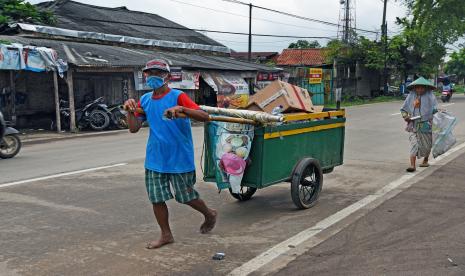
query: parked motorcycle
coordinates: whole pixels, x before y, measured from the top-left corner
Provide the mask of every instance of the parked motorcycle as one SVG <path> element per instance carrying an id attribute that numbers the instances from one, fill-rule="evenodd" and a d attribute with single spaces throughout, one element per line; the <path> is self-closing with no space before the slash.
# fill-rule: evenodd
<path id="1" fill-rule="evenodd" d="M 452 96 L 453 92 L 452 87 L 451 85 L 444 85 L 442 91 L 441 99 L 443 103 L 448 102 L 450 102 L 450 100 Z"/>
<path id="2" fill-rule="evenodd" d="M 107 107 L 111 114 L 111 125 L 116 128 L 119 129 L 123 129 L 128 128 L 127 117 L 127 112 L 124 110 L 122 105 L 115 105 L 113 106 Z"/>
<path id="3" fill-rule="evenodd" d="M 79 109 L 76 109 L 75 113 L 76 115 L 76 124 L 79 129 L 83 129 L 89 127 L 94 130 L 100 131 L 106 129 L 110 124 L 112 115 L 107 106 L 103 101 L 103 97 L 101 97 Z M 62 120 L 61 120 L 66 128 L 69 128 L 70 115 L 70 111 L 68 102 L 60 99 L 60 112 Z"/>
<path id="4" fill-rule="evenodd" d="M 21 141 L 18 135 L 20 133 L 12 127 L 7 125 L 3 117 L 3 115 L 0 110 L 0 158 L 5 159 L 12 158 L 18 154 L 22 146 Z"/>

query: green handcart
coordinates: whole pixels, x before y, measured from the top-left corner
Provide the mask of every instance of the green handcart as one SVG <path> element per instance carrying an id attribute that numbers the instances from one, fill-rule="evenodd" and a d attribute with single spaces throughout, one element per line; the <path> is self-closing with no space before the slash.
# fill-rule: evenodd
<path id="1" fill-rule="evenodd" d="M 244 173 L 239 194 L 230 192 L 232 196 L 241 201 L 249 200 L 257 190 L 277 183 L 286 182 L 291 182 L 291 196 L 294 203 L 300 209 L 311 208 L 316 202 L 323 186 L 323 174 L 332 172 L 335 167 L 343 164 L 345 129 L 345 110 L 334 110 L 308 114 L 302 113 L 285 115 L 285 123 L 280 125 L 260 126 L 256 127 L 249 157 L 249 163 Z M 216 168 L 213 154 L 215 145 L 212 144 L 212 123 L 208 122 L 205 129 L 204 166 L 204 182 L 216 182 L 215 172 Z"/>

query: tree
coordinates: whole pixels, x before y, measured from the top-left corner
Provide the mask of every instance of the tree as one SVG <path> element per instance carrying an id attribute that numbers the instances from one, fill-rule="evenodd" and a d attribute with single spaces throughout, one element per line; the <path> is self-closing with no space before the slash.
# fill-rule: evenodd
<path id="1" fill-rule="evenodd" d="M 382 50 L 382 46 L 379 42 L 372 41 L 362 36 L 356 36 L 353 42 L 349 44 L 346 44 L 339 40 L 333 40 L 329 41 L 326 47 L 327 49 L 326 62 L 331 63 L 336 57 L 339 64 L 352 65 L 356 64 L 358 62 L 362 63 L 367 68 L 378 70 L 381 70 L 384 66 L 384 54 Z"/>
<path id="2" fill-rule="evenodd" d="M 465 6 L 462 0 L 401 0 L 407 7 L 409 11 L 406 17 L 397 19 L 397 24 L 403 28 L 402 33 L 392 38 L 391 43 L 394 42 L 394 46 L 390 50 L 398 50 L 393 55 L 400 57 L 404 63 L 399 65 L 405 74 L 419 73 L 423 75 L 427 75 L 435 72 L 437 67 L 446 53 L 446 45 L 455 42 L 465 34 Z"/>
<path id="3" fill-rule="evenodd" d="M 386 64 L 391 73 L 399 73 L 404 80 L 409 74 L 419 74 L 427 76 L 436 72 L 446 53 L 446 45 L 453 43 L 465 35 L 465 6 L 462 0 L 398 0 L 405 4 L 409 11 L 405 17 L 397 19 L 397 24 L 402 28 L 401 33 L 388 39 L 388 44 Z M 336 57 L 339 64 L 351 66 L 359 62 L 369 69 L 383 70 L 386 57 L 382 43 L 369 40 L 356 34 L 354 40 L 349 43 L 344 43 L 338 40 L 332 40 L 327 45 L 327 62 L 332 62 Z M 450 70 L 462 70 L 453 68 L 459 68 L 455 62 L 449 65 Z"/>
<path id="4" fill-rule="evenodd" d="M 52 12 L 47 10 L 40 10 L 35 6 L 29 3 L 24 0 L 0 0 L 0 24 L 3 24 L 11 22 L 23 22 L 36 24 L 40 23 L 50 25 L 56 25 L 56 19 Z"/>
<path id="5" fill-rule="evenodd" d="M 463 80 L 465 79 L 465 48 L 462 48 L 460 51 L 452 53 L 450 57 L 450 59 L 446 64 L 445 71 L 448 75 L 453 74 L 457 75 L 458 79 Z"/>
<path id="6" fill-rule="evenodd" d="M 288 48 L 292 49 L 296 49 L 313 48 L 321 48 L 321 46 L 317 40 L 312 41 L 304 40 L 299 40 L 296 42 L 294 42 L 289 45 Z"/>

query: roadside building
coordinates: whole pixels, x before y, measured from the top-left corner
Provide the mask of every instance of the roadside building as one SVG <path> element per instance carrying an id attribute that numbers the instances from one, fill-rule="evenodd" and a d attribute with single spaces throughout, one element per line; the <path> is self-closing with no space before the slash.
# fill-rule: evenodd
<path id="1" fill-rule="evenodd" d="M 338 84 L 342 89 L 342 97 L 370 97 L 377 96 L 382 88 L 381 75 L 379 71 L 366 68 L 361 63 L 357 63 L 346 65 L 340 63 L 337 67 L 337 80 L 334 76 L 335 71 L 333 67 L 334 61 L 328 59 L 325 48 L 313 48 L 309 49 L 284 49 L 282 53 L 278 57 L 276 65 L 289 73 L 289 82 L 307 89 L 313 93 L 313 99 L 314 103 L 319 104 L 334 102 L 335 98 L 334 94 L 335 88 Z"/>
<path id="2" fill-rule="evenodd" d="M 149 59 L 164 58 L 170 63 L 173 72 L 170 87 L 180 88 L 201 104 L 222 106 L 225 99 L 230 104 L 240 106 L 246 104 L 250 93 L 249 84 L 255 83 L 258 72 L 275 73 L 281 70 L 260 64 L 246 62 L 234 59 L 230 55 L 230 49 L 202 34 L 189 29 L 155 14 L 131 11 L 124 7 L 114 8 L 100 7 L 67 0 L 40 3 L 38 7 L 52 10 L 57 18 L 57 24 L 53 26 L 43 26 L 20 23 L 10 24 L 0 27 L 0 44 L 7 46 L 15 43 L 30 47 L 44 47 L 53 49 L 62 60 L 67 63 L 68 69 L 63 78 L 58 79 L 59 99 L 74 99 L 74 108 L 78 108 L 91 100 L 103 96 L 108 105 L 120 104 L 129 97 L 137 98 L 148 91 L 141 69 Z M 53 98 L 53 72 L 35 72 L 24 70 L 0 70 L 0 91 L 5 91 L 4 98 L 10 99 L 10 106 L 0 106 L 11 117 L 16 117 L 18 127 L 38 127 L 47 128 L 55 119 L 56 102 Z M 11 92 L 21 96 L 22 101 L 16 100 L 16 105 L 11 108 Z"/>
<path id="3" fill-rule="evenodd" d="M 276 64 L 279 53 L 277 52 L 251 52 L 251 62 L 262 64 Z M 232 51 L 231 53 L 231 57 L 244 61 L 248 61 L 248 52 L 238 52 Z"/>
<path id="4" fill-rule="evenodd" d="M 324 48 L 313 48 L 309 49 L 284 49 L 277 59 L 277 66 L 289 73 L 289 83 L 305 88 L 313 94 L 312 100 L 314 104 L 322 105 L 332 100 L 332 90 L 333 85 L 332 78 L 332 63 L 327 63 Z"/>

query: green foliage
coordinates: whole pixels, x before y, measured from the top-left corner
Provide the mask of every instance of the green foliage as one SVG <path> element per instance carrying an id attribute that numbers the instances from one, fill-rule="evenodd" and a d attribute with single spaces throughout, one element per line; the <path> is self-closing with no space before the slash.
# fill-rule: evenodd
<path id="1" fill-rule="evenodd" d="M 326 58 L 328 63 L 332 62 L 333 58 L 337 58 L 339 64 L 355 64 L 357 61 L 361 63 L 366 67 L 372 69 L 381 70 L 384 66 L 384 53 L 382 50 L 382 46 L 380 43 L 372 41 L 362 36 L 363 37 L 356 37 L 354 41 L 351 44 L 347 45 L 341 41 L 337 40 L 333 40 L 328 42 L 327 46 L 326 46 L 328 50 Z"/>
<path id="2" fill-rule="evenodd" d="M 405 65 L 400 68 L 405 74 L 415 73 L 419 73 L 423 75 L 434 73 L 437 67 L 446 53 L 445 45 L 455 42 L 465 34 L 465 6 L 462 0 L 402 0 L 409 10 L 408 16 L 403 18 L 398 18 L 397 22 L 403 29 L 401 34 L 393 38 L 395 45 L 394 49 L 400 51 L 394 54 L 401 58 Z"/>
<path id="3" fill-rule="evenodd" d="M 447 63 L 445 68 L 445 72 L 448 74 L 456 74 L 459 79 L 464 79 L 465 77 L 465 48 L 462 48 L 460 51 L 452 53 L 450 57 L 450 59 Z"/>
<path id="4" fill-rule="evenodd" d="M 272 60 L 270 60 L 266 62 L 266 65 L 272 67 L 276 66 L 276 62 Z"/>
<path id="5" fill-rule="evenodd" d="M 44 11 L 40 10 L 35 6 L 29 3 L 24 0 L 0 0 L 0 24 L 12 22 L 23 22 L 39 24 L 40 23 L 50 25 L 56 25 L 56 19 L 51 11 Z"/>
<path id="6" fill-rule="evenodd" d="M 298 42 L 294 42 L 289 45 L 288 48 L 300 49 L 311 48 L 321 48 L 321 46 L 318 41 L 314 40 L 315 41 L 301 40 L 296 41 Z"/>
<path id="7" fill-rule="evenodd" d="M 390 38 L 387 42 L 387 50 L 386 63 L 391 72 L 397 72 L 404 77 L 415 73 L 427 76 L 436 71 L 446 53 L 446 45 L 453 43 L 465 35 L 465 7 L 464 0 L 399 0 L 406 5 L 409 12 L 405 18 L 397 18 L 397 23 L 402 29 L 401 33 Z M 353 64 L 358 61 L 364 63 L 366 67 L 379 70 L 384 67 L 385 54 L 383 41 L 379 42 L 374 42 L 362 37 L 355 36 L 355 40 L 348 45 L 336 40 L 328 42 L 328 51 L 327 62 L 332 61 L 336 56 L 339 63 Z M 453 70 L 451 64 L 449 70 Z"/>

